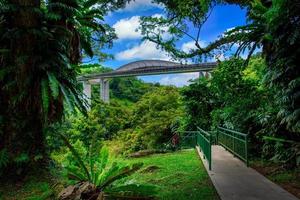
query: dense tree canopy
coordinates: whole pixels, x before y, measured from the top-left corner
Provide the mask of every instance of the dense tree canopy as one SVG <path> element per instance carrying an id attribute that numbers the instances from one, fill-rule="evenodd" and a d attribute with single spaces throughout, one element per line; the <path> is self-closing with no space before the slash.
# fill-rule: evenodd
<path id="1" fill-rule="evenodd" d="M 161 148 L 163 144 L 168 142 L 173 134 L 172 125 L 176 124 L 178 120 L 180 120 L 183 115 L 182 102 L 181 104 L 180 95 L 178 89 L 174 87 L 167 87 L 163 86 L 147 93 L 141 97 L 139 101 L 135 103 L 132 112 L 132 117 L 129 119 L 127 128 L 123 130 L 119 131 L 118 135 L 116 138 L 117 144 L 113 144 L 123 153 L 133 152 L 146 149 L 150 149 Z"/>
<path id="2" fill-rule="evenodd" d="M 300 71 L 297 67 L 299 62 L 299 55 L 300 19 L 299 15 L 300 5 L 299 1 L 285 0 L 258 0 L 232 1 L 202 0 L 198 1 L 192 0 L 183 1 L 175 0 L 164 1 L 160 0 L 155 1 L 162 4 L 166 7 L 166 15 L 162 17 L 144 17 L 142 20 L 141 29 L 145 39 L 152 41 L 168 52 L 176 59 L 187 59 L 202 60 L 208 56 L 211 56 L 227 50 L 234 44 L 238 44 L 236 55 L 246 52 L 249 58 L 257 48 L 262 47 L 263 53 L 266 59 L 268 70 L 266 79 L 270 87 L 277 87 L 277 101 L 281 104 L 281 109 L 278 114 L 281 122 L 292 132 L 299 132 L 300 128 L 299 101 L 299 75 Z M 247 9 L 248 24 L 236 27 L 231 30 L 226 32 L 216 40 L 205 46 L 200 46 L 201 34 L 201 28 L 209 16 L 215 5 L 230 3 L 237 4 Z M 195 47 L 188 52 L 184 52 L 176 46 L 176 42 L 184 36 L 188 37 L 195 42 Z M 164 37 L 167 31 L 172 37 Z"/>

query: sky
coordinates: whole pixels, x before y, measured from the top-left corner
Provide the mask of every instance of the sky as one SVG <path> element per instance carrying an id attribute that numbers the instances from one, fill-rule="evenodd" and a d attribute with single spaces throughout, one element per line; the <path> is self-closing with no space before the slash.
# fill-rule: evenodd
<path id="1" fill-rule="evenodd" d="M 136 31 L 139 25 L 139 18 L 142 16 L 164 15 L 164 8 L 160 5 L 151 3 L 151 0 L 135 0 L 128 4 L 124 9 L 111 13 L 105 17 L 105 23 L 109 24 L 115 29 L 118 39 L 114 41 L 114 44 L 112 48 L 103 50 L 105 52 L 114 55 L 114 59 L 100 63 L 101 65 L 115 69 L 125 64 L 138 60 L 153 59 L 170 60 L 166 53 L 156 48 L 155 44 L 151 42 L 141 40 L 142 36 L 140 32 Z M 225 31 L 237 26 L 246 24 L 246 11 L 241 9 L 239 6 L 231 5 L 223 5 L 221 6 L 216 6 L 213 10 L 210 16 L 202 28 L 200 38 L 201 43 L 205 45 L 214 40 Z M 185 74 L 161 75 L 138 77 L 147 82 L 157 82 L 164 85 L 174 85 L 180 87 L 189 83 L 189 80 L 198 77 L 198 73 L 189 73 Z M 187 36 L 178 41 L 177 46 L 183 50 L 186 51 L 193 47 L 194 43 Z"/>

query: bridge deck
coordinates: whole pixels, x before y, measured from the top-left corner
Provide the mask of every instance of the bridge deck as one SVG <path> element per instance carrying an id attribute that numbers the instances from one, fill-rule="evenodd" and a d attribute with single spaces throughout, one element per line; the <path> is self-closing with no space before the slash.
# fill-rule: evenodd
<path id="1" fill-rule="evenodd" d="M 213 145 L 212 148 L 212 171 L 208 170 L 207 162 L 204 160 L 202 155 L 200 156 L 219 195 L 222 200 L 297 200 L 297 198 L 274 183 L 269 180 L 265 177 L 253 169 L 247 166 L 241 161 L 235 157 L 221 146 Z"/>
<path id="2" fill-rule="evenodd" d="M 191 64 L 182 64 L 178 63 L 168 62 L 168 64 L 164 63 L 167 61 L 165 61 L 160 66 L 158 61 L 158 63 L 149 63 L 152 65 L 141 65 L 141 63 L 134 62 L 135 66 L 133 67 L 129 67 L 130 65 L 129 64 L 125 65 L 114 71 L 105 73 L 98 73 L 81 76 L 78 77 L 78 81 L 84 81 L 96 79 L 107 78 L 119 77 L 140 76 L 153 75 L 164 74 L 181 73 L 194 72 L 198 72 L 202 71 L 206 72 L 211 71 L 217 66 L 216 62 L 207 63 Z"/>

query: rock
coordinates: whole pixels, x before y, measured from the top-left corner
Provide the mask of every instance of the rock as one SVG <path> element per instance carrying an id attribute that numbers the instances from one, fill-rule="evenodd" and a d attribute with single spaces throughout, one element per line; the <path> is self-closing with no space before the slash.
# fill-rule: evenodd
<path id="1" fill-rule="evenodd" d="M 100 193 L 98 196 L 97 200 L 104 200 L 105 199 L 104 194 L 105 193 L 101 192 Z"/>
<path id="2" fill-rule="evenodd" d="M 59 193 L 58 198 L 60 200 L 77 200 L 94 199 L 96 200 L 99 195 L 96 187 L 92 184 L 88 182 L 81 182 L 75 185 L 69 186 Z"/>
<path id="3" fill-rule="evenodd" d="M 58 199 L 61 200 L 70 200 L 75 198 L 76 194 L 76 190 L 77 190 L 75 185 L 73 186 L 69 186 L 61 191 L 58 196 Z"/>

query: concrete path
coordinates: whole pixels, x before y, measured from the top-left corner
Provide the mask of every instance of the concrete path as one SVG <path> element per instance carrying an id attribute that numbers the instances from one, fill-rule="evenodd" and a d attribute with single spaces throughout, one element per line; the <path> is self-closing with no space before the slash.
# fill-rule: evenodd
<path id="1" fill-rule="evenodd" d="M 266 178 L 250 167 L 248 169 L 243 162 L 236 158 L 222 147 L 213 145 L 212 148 L 212 170 L 209 172 L 208 167 L 206 160 L 203 160 L 202 153 L 198 151 L 199 154 L 219 195 L 222 200 L 297 200 L 297 198 L 283 189 Z"/>

